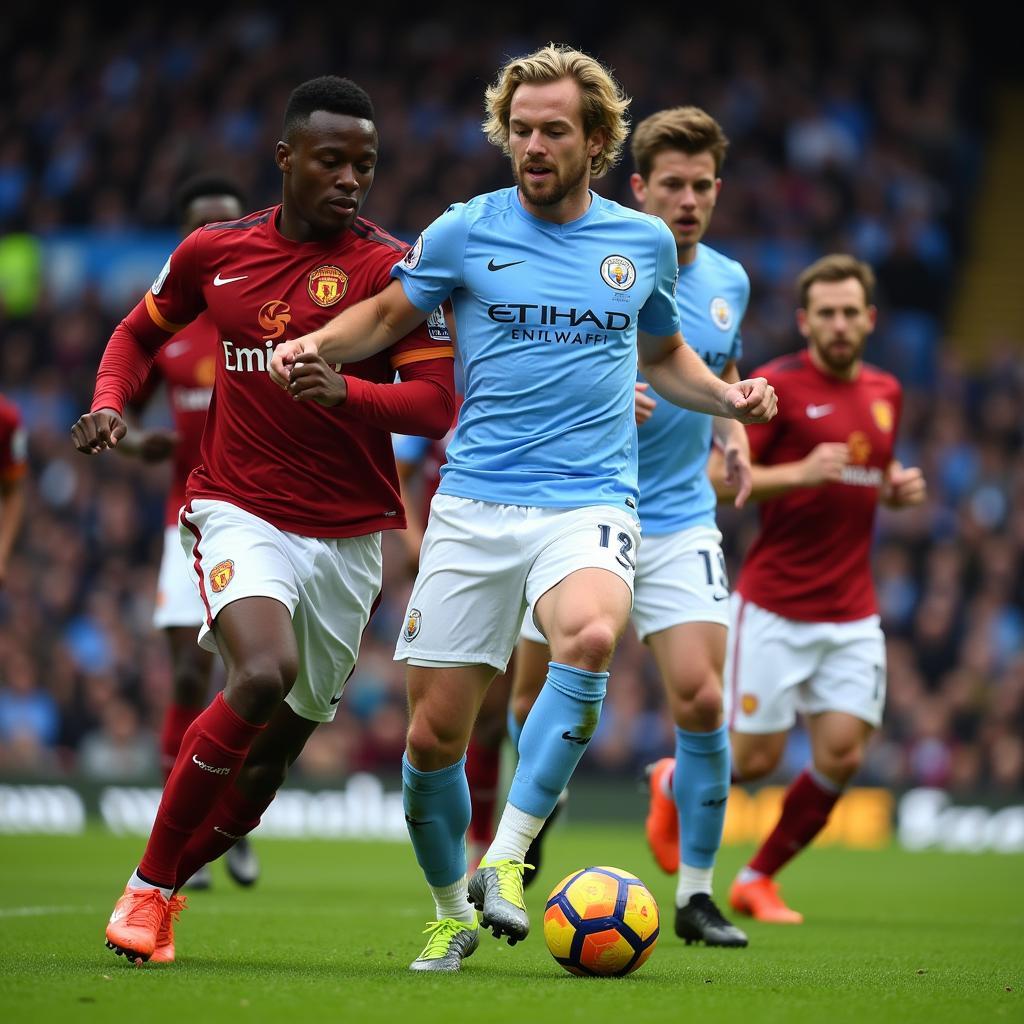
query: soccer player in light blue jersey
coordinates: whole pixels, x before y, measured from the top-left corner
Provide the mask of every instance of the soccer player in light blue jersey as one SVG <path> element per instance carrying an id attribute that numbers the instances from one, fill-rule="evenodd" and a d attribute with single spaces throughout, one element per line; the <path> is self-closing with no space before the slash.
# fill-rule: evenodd
<path id="1" fill-rule="evenodd" d="M 571 48 L 552 45 L 506 64 L 486 94 L 488 138 L 509 154 L 518 185 L 454 205 L 430 226 L 392 272 L 395 279 L 382 295 L 344 311 L 323 329 L 277 347 L 271 364 L 274 380 L 291 389 L 290 368 L 317 351 L 330 361 L 355 362 L 402 336 L 450 297 L 465 376 L 464 400 L 423 543 L 421 562 L 395 658 L 407 660 L 411 718 L 403 767 L 405 809 L 412 843 L 434 899 L 437 916 L 414 970 L 455 971 L 478 944 L 477 906 L 483 926 L 515 943 L 530 929 L 521 887 L 525 852 L 554 806 L 597 726 L 612 654 L 629 616 L 639 534 L 634 386 L 637 361 L 654 390 L 669 402 L 745 422 L 770 421 L 776 410 L 776 394 L 764 378 L 729 385 L 713 373 L 681 337 L 675 295 L 676 241 L 663 221 L 596 196 L 588 184 L 616 161 L 626 136 L 628 98 L 598 61 Z M 527 606 L 552 647 L 546 682 L 519 738 L 520 762 L 493 842 L 467 886 L 464 837 L 471 809 L 463 759 L 476 711 L 492 678 L 509 661 Z"/>
<path id="2" fill-rule="evenodd" d="M 723 717 L 723 674 L 729 618 L 728 585 L 715 517 L 716 497 L 706 471 L 712 442 L 722 449 L 726 470 L 742 506 L 752 486 L 749 447 L 743 425 L 651 399 L 641 377 L 638 389 L 640 517 L 644 539 L 637 563 L 632 619 L 641 640 L 649 646 L 665 686 L 676 733 L 675 755 L 650 767 L 651 803 L 646 832 L 662 869 L 677 874 L 675 930 L 683 940 L 718 946 L 747 946 L 747 936 L 725 919 L 711 898 L 713 864 L 721 841 L 730 777 L 728 734 Z M 718 123 L 703 110 L 690 106 L 659 111 L 636 126 L 631 143 L 635 169 L 630 184 L 643 210 L 662 219 L 674 236 L 679 267 L 676 298 L 685 337 L 711 370 L 727 381 L 739 380 L 740 325 L 749 297 L 749 280 L 741 265 L 702 243 L 721 188 L 720 172 L 729 141 Z M 548 655 L 545 639 L 527 619 L 517 655 L 510 734 L 537 692 Z"/>

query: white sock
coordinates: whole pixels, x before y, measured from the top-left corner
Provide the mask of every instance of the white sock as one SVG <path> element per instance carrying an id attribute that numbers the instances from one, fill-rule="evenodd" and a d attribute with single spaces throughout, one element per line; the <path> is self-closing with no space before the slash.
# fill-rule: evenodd
<path id="1" fill-rule="evenodd" d="M 679 868 L 675 901 L 677 907 L 684 907 L 689 901 L 691 896 L 701 893 L 711 896 L 713 868 L 699 868 L 680 863 Z"/>
<path id="2" fill-rule="evenodd" d="M 746 865 L 739 873 L 737 877 L 738 881 L 744 884 L 755 881 L 762 877 L 764 877 L 762 873 L 753 869 Z"/>
<path id="3" fill-rule="evenodd" d="M 467 899 L 467 882 L 464 876 L 448 886 L 441 887 L 429 886 L 435 905 L 437 919 L 450 918 L 469 923 L 476 920 L 476 911 Z"/>
<path id="4" fill-rule="evenodd" d="M 507 858 L 520 862 L 524 860 L 528 848 L 543 826 L 545 819 L 531 815 L 507 803 L 504 809 L 493 840 L 484 858 L 488 863 Z"/>
<path id="5" fill-rule="evenodd" d="M 173 888 L 166 888 L 144 880 L 140 877 L 136 868 L 128 881 L 127 887 L 133 889 L 151 889 L 158 888 L 168 901 L 173 894 Z"/>

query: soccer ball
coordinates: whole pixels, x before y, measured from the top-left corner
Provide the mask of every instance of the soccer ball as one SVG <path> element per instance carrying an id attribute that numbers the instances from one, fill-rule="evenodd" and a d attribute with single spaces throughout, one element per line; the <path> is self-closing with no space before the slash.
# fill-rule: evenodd
<path id="1" fill-rule="evenodd" d="M 557 962 L 571 973 L 584 976 L 624 976 L 636 970 L 646 961 L 655 946 L 659 933 L 659 911 L 654 897 L 642 882 L 631 873 L 614 867 L 601 866 L 581 869 L 571 873 L 555 886 L 547 901 L 544 917 L 544 936 L 549 950 Z"/>

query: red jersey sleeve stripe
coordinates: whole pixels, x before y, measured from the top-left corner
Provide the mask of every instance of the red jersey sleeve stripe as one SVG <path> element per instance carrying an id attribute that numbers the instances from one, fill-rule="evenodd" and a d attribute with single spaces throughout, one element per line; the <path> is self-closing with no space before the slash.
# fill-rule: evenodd
<path id="1" fill-rule="evenodd" d="M 452 346 L 423 349 L 409 350 L 391 358 L 391 364 L 394 369 L 413 363 L 438 358 L 454 358 L 454 350 Z"/>
<path id="2" fill-rule="evenodd" d="M 151 292 L 147 291 L 145 295 L 146 308 L 151 318 L 155 324 L 163 330 L 173 334 L 182 330 L 189 325 L 183 324 L 175 324 L 165 319 L 162 315 L 157 307 Z"/>

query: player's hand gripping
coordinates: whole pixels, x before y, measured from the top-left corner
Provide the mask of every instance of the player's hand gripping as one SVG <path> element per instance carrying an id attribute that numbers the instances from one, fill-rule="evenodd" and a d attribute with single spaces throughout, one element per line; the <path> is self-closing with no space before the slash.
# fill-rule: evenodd
<path id="1" fill-rule="evenodd" d="M 332 407 L 343 403 L 347 398 L 347 384 L 345 378 L 321 357 L 314 353 L 306 353 L 297 355 L 291 365 L 287 391 L 297 401 L 312 401 L 324 407 Z"/>
<path id="2" fill-rule="evenodd" d="M 889 507 L 898 508 L 922 504 L 927 497 L 926 483 L 922 471 L 917 467 L 904 467 L 895 460 L 888 468 L 880 499 Z"/>
<path id="3" fill-rule="evenodd" d="M 847 444 L 842 442 L 823 442 L 814 447 L 810 453 L 801 460 L 802 484 L 806 487 L 818 487 L 829 483 L 840 482 L 845 468 L 849 462 L 849 450 Z"/>
<path id="4" fill-rule="evenodd" d="M 306 337 L 299 338 L 282 342 L 275 347 L 270 364 L 269 373 L 272 380 L 282 388 L 287 389 L 291 376 L 292 368 L 299 355 L 309 354 L 317 357 L 318 347 Z"/>
<path id="5" fill-rule="evenodd" d="M 114 409 L 104 408 L 92 413 L 87 413 L 81 416 L 72 427 L 71 434 L 73 443 L 78 451 L 85 454 L 95 454 L 109 448 L 115 448 L 127 431 L 127 427 L 121 416 Z"/>
<path id="6" fill-rule="evenodd" d="M 728 386 L 724 394 L 725 414 L 745 424 L 768 423 L 777 413 L 777 397 L 774 389 L 763 376 L 751 379 L 743 380 Z"/>
<path id="7" fill-rule="evenodd" d="M 725 477 L 725 482 L 730 488 L 735 490 L 734 506 L 738 509 L 744 506 L 753 488 L 753 477 L 750 458 L 749 445 L 731 442 L 723 448 L 723 458 Z"/>

